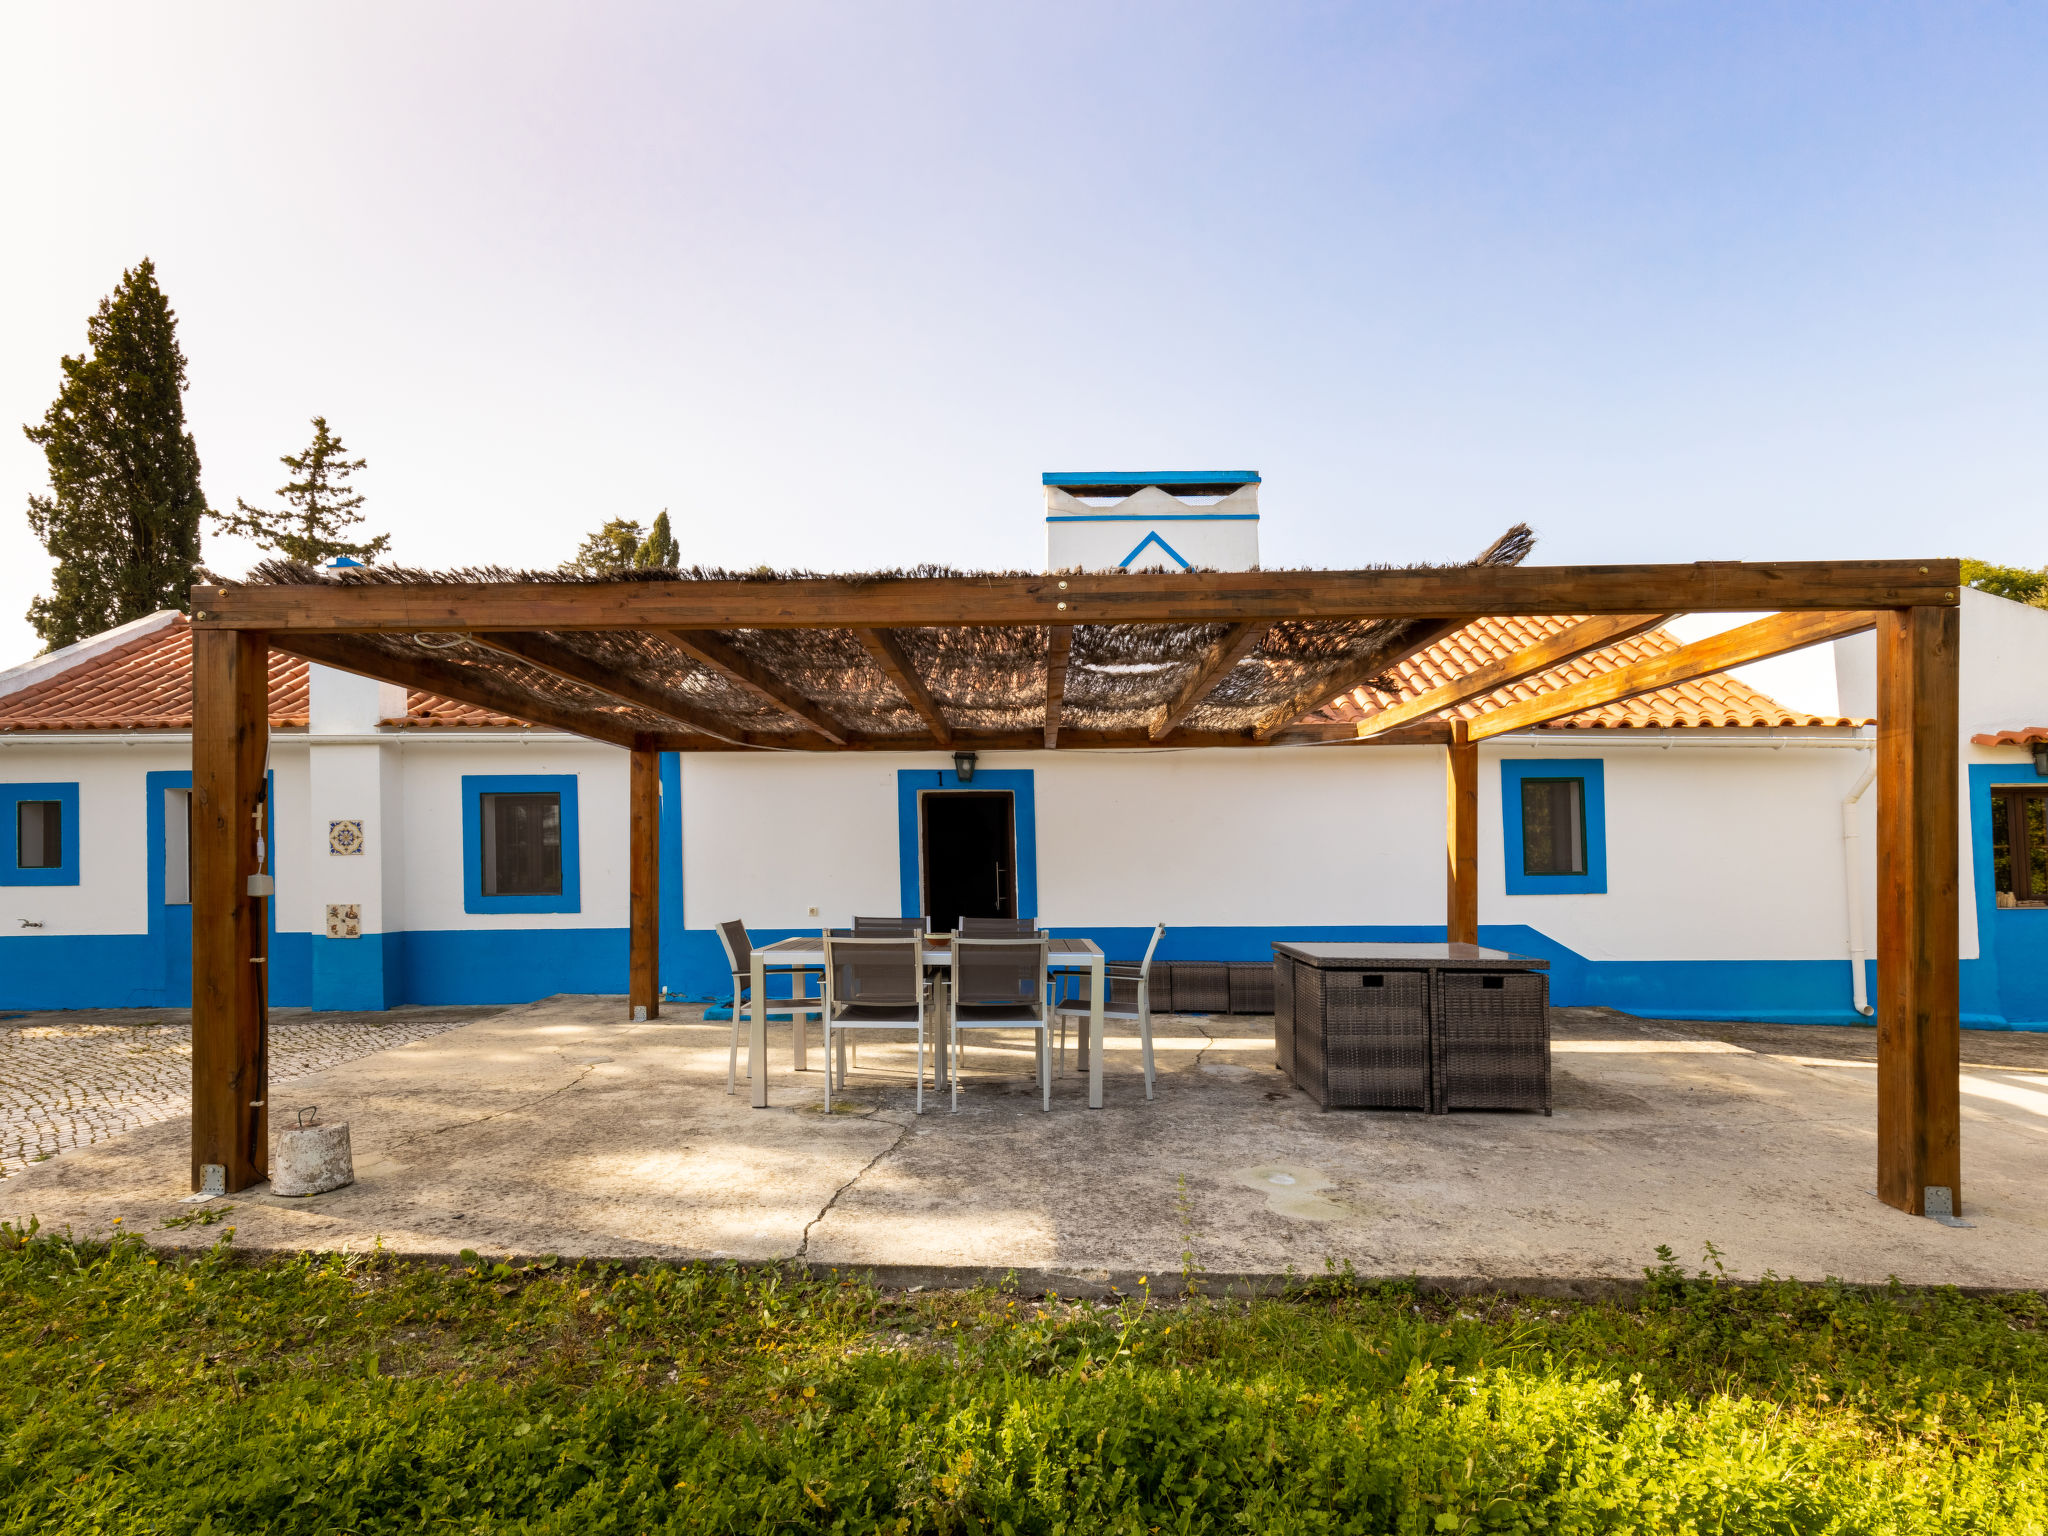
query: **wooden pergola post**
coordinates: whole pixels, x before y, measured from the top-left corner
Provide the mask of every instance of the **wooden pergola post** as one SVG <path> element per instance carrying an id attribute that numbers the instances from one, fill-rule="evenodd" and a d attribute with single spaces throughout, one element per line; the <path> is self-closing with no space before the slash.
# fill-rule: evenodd
<path id="1" fill-rule="evenodd" d="M 1478 746 L 1469 737 L 1468 722 L 1460 717 L 1451 721 L 1452 740 L 1446 749 L 1447 787 L 1446 818 L 1447 940 L 1452 943 L 1478 943 Z"/>
<path id="2" fill-rule="evenodd" d="M 1937 1214 L 1945 1190 L 1950 1214 L 1961 1214 L 1959 1120 L 1958 696 L 1960 614 L 1955 608 L 1916 607 L 1883 612 L 1877 629 L 1878 1089 L 1878 1195 L 1888 1204 L 1916 1215 Z"/>
<path id="3" fill-rule="evenodd" d="M 630 909 L 629 1018 L 633 1021 L 654 1020 L 659 1014 L 660 753 L 636 749 L 630 752 L 630 830 L 629 861 Z"/>
<path id="4" fill-rule="evenodd" d="M 268 1178 L 266 891 L 258 840 L 271 837 L 264 792 L 268 723 L 268 642 L 263 632 L 201 629 L 193 632 L 192 857 L 191 895 L 193 932 L 191 1178 L 194 1191 L 209 1187 L 209 1169 L 223 1192 L 243 1190 Z"/>

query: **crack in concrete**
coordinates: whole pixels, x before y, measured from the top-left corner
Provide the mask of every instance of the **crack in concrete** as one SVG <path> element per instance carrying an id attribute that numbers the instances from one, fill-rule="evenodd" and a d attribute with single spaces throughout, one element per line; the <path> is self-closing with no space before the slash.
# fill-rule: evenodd
<path id="1" fill-rule="evenodd" d="M 882 1160 L 900 1148 L 912 1128 L 911 1122 L 887 1122 L 898 1124 L 898 1135 L 888 1146 L 879 1151 L 860 1169 L 836 1189 L 820 1210 L 805 1226 L 798 1248 L 793 1256 L 797 1262 L 807 1258 L 808 1245 L 813 1228 L 823 1220 L 837 1204 L 843 1195 L 863 1178 Z"/>
<path id="2" fill-rule="evenodd" d="M 580 1085 L 595 1070 L 593 1065 L 587 1065 L 572 1081 L 530 1100 L 469 1120 L 432 1128 L 391 1144 L 391 1151 L 425 1138 L 474 1126 L 540 1105 Z"/>
<path id="3" fill-rule="evenodd" d="M 1217 1043 L 1216 1038 L 1211 1034 L 1202 1020 L 1202 1016 L 1195 1016 L 1196 1027 L 1203 1033 L 1206 1042 L 1204 1046 L 1197 1054 L 1192 1068 L 1198 1071 L 1202 1064 L 1202 1058 L 1208 1049 L 1213 1048 Z"/>

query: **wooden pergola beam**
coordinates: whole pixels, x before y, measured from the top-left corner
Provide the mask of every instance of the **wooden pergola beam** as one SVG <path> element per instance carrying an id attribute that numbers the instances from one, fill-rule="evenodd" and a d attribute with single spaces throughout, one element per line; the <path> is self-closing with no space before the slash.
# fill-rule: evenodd
<path id="1" fill-rule="evenodd" d="M 1257 647 L 1271 628 L 1271 621 L 1255 620 L 1234 624 L 1208 648 L 1195 671 L 1147 732 L 1155 740 L 1165 737 L 1205 698 L 1242 659 Z"/>
<path id="2" fill-rule="evenodd" d="M 1744 665 L 1871 629 L 1877 624 L 1876 613 L 1779 613 L 1629 666 L 1589 678 L 1482 715 L 1469 723 L 1474 741 L 1521 730 Z"/>
<path id="3" fill-rule="evenodd" d="M 1019 577 L 973 576 L 861 581 L 834 578 L 764 581 L 194 586 L 195 625 L 271 630 L 430 631 L 795 628 L 879 629 L 944 626 L 1213 622 L 1294 619 L 1355 619 L 1547 613 L 1725 612 L 1947 607 L 1960 602 L 1957 559 L 1563 567 L 1467 566 L 1416 570 L 1087 573 Z"/>
<path id="4" fill-rule="evenodd" d="M 224 1193 L 246 1189 L 268 1178 L 266 895 L 260 885 L 259 838 L 273 847 L 278 837 L 265 802 L 265 766 L 268 744 L 268 646 L 261 632 L 207 632 L 194 635 L 192 683 L 192 1039 L 191 1188 L 204 1189 L 211 1169 Z"/>
<path id="5" fill-rule="evenodd" d="M 1464 720 L 1452 721 L 1452 736 L 1446 754 L 1446 926 L 1448 943 L 1478 943 L 1478 747 L 1470 738 Z"/>
<path id="6" fill-rule="evenodd" d="M 713 737 L 726 737 L 744 745 L 767 740 L 778 746 L 799 744 L 786 737 L 764 738 L 748 732 L 662 687 L 569 647 L 548 635 L 492 633 L 473 636 L 475 642 L 539 669 L 681 725 L 688 731 Z"/>
<path id="7" fill-rule="evenodd" d="M 1044 749 L 1055 749 L 1058 743 L 1066 677 L 1071 657 L 1072 625 L 1049 626 L 1046 677 L 1046 698 L 1043 733 Z"/>
<path id="8" fill-rule="evenodd" d="M 1262 718 L 1253 733 L 1261 739 L 1267 739 L 1432 646 L 1466 626 L 1467 619 L 1433 620 L 1417 620 L 1376 650 L 1317 682 Z"/>
<path id="9" fill-rule="evenodd" d="M 628 1019 L 634 1022 L 652 1021 L 660 1015 L 659 954 L 660 814 L 660 759 L 657 751 L 633 750 L 629 770 L 629 958 Z"/>
<path id="10" fill-rule="evenodd" d="M 1485 696 L 1522 679 L 1540 674 L 1590 651 L 1631 639 L 1669 620 L 1670 614 L 1634 614 L 1592 617 L 1516 653 L 1480 667 L 1437 688 L 1387 708 L 1358 723 L 1357 737 L 1366 739 Z"/>
<path id="11" fill-rule="evenodd" d="M 1959 1102 L 1958 717 L 1960 616 L 1954 609 L 1918 609 L 1883 614 L 1877 640 L 1877 1062 L 1878 1197 L 1900 1210 L 1927 1216 L 1931 1191 L 1946 1191 L 1951 1215 L 1961 1215 Z"/>
<path id="12" fill-rule="evenodd" d="M 615 746 L 633 748 L 639 733 L 632 723 L 591 711 L 569 710 L 517 686 L 500 675 L 436 659 L 396 656 L 347 635 L 295 633 L 276 637 L 274 647 L 303 659 L 513 717 L 541 727 L 566 731 Z"/>
<path id="13" fill-rule="evenodd" d="M 898 639 L 888 628 L 855 628 L 853 632 L 856 638 L 916 713 L 924 720 L 934 739 L 941 746 L 949 745 L 953 738 L 952 730 L 921 681 Z"/>
<path id="14" fill-rule="evenodd" d="M 743 654 L 710 630 L 651 631 L 657 639 L 672 644 L 684 653 L 811 727 L 819 736 L 836 745 L 843 745 L 852 735 L 794 689 Z"/>
<path id="15" fill-rule="evenodd" d="M 1247 733 L 1178 731 L 1156 741 L 1143 731 L 1059 730 L 1059 750 L 1098 750 L 1285 747 L 1327 744 L 1348 747 L 1444 746 L 1452 737 L 1449 723 L 1428 720 L 1362 742 L 1354 739 L 1352 725 L 1332 722 L 1300 726 L 1263 741 Z M 946 746 L 962 750 L 993 751 L 1025 751 L 1043 748 L 1042 730 L 1009 732 L 953 732 Z M 649 750 L 689 752 L 747 750 L 746 746 L 692 735 L 652 733 L 638 738 L 637 746 Z M 837 748 L 811 748 L 841 752 L 894 752 L 932 750 L 935 745 L 929 737 L 862 735 Z"/>

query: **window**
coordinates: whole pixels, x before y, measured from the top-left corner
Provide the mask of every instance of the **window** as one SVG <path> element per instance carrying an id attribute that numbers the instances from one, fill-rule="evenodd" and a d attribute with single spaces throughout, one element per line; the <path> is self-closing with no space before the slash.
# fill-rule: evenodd
<path id="1" fill-rule="evenodd" d="M 464 775 L 463 781 L 464 910 L 471 913 L 560 913 L 581 911 L 577 779 L 575 775 Z"/>
<path id="2" fill-rule="evenodd" d="M 1584 780 L 1579 778 L 1531 778 L 1522 779 L 1522 844 L 1524 873 L 1531 876 L 1572 876 L 1585 874 L 1584 807 Z"/>
<path id="3" fill-rule="evenodd" d="M 482 893 L 486 896 L 560 895 L 562 885 L 561 836 L 561 807 L 559 793 L 485 794 L 481 796 L 483 851 Z"/>
<path id="4" fill-rule="evenodd" d="M 0 783 L 0 885 L 78 885 L 78 785 L 74 783 Z"/>
<path id="5" fill-rule="evenodd" d="M 164 904 L 169 905 L 189 905 L 191 900 L 191 813 L 193 794 L 189 788 L 164 789 Z"/>
<path id="6" fill-rule="evenodd" d="M 1607 889 L 1604 787 L 1604 761 L 1597 759 L 1526 758 L 1501 761 L 1504 884 L 1509 895 L 1603 894 Z"/>
<path id="7" fill-rule="evenodd" d="M 1991 791 L 1993 876 L 1998 908 L 2048 907 L 2048 788 L 1998 788 Z"/>
<path id="8" fill-rule="evenodd" d="M 24 800 L 16 801 L 17 819 L 16 862 L 19 869 L 53 869 L 62 867 L 62 802 L 54 800 Z"/>

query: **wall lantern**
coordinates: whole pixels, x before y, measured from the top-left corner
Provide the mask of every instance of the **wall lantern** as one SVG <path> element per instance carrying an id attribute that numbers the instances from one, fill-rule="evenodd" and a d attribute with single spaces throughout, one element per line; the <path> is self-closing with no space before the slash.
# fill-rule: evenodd
<path id="1" fill-rule="evenodd" d="M 961 784 L 972 783 L 976 764 L 976 753 L 972 751 L 960 751 L 953 754 L 957 779 Z M 2037 764 L 2048 760 L 2048 744 L 2044 744 L 2037 752 Z M 2042 768 L 2042 772 L 2048 775 L 2048 768 Z"/>
<path id="2" fill-rule="evenodd" d="M 2048 777 L 2048 740 L 2037 740 L 2032 745 L 2032 754 L 2037 777 Z"/>

